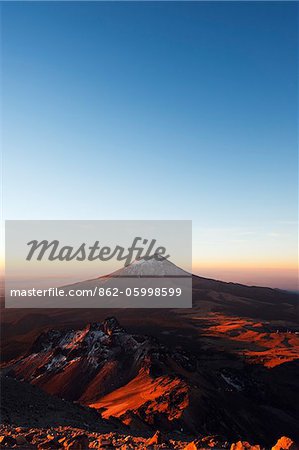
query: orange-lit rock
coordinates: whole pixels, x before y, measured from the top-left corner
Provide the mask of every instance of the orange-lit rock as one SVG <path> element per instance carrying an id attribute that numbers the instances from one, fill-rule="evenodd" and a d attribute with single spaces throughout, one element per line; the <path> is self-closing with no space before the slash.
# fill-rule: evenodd
<path id="1" fill-rule="evenodd" d="M 189 443 L 184 449 L 185 450 L 197 450 L 201 448 L 198 441 L 193 441 Z"/>
<path id="2" fill-rule="evenodd" d="M 252 445 L 246 441 L 239 441 L 236 443 L 231 444 L 230 450 L 260 450 L 260 445 Z"/>
<path id="3" fill-rule="evenodd" d="M 284 436 L 282 436 L 272 448 L 272 450 L 298 450 L 298 446 L 295 444 L 293 440 L 288 437 Z"/>
<path id="4" fill-rule="evenodd" d="M 146 443 L 147 447 L 161 444 L 165 442 L 166 440 L 166 439 L 160 431 L 156 431 L 156 432 Z"/>

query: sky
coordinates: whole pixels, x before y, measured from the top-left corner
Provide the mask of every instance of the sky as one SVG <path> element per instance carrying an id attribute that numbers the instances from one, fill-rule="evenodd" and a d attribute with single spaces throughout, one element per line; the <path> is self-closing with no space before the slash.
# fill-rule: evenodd
<path id="1" fill-rule="evenodd" d="M 297 280 L 298 162 L 297 108 L 298 96 L 298 3 L 291 2 L 3 2 L 1 6 L 2 48 L 3 219 L 193 219 L 193 272 L 225 280 L 295 289 Z"/>

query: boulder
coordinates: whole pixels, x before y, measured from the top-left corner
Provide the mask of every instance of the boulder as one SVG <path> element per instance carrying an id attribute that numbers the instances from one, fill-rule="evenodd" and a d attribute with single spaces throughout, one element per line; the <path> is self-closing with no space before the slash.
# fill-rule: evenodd
<path id="1" fill-rule="evenodd" d="M 163 443 L 167 442 L 167 440 L 165 436 L 160 432 L 162 431 L 157 430 L 155 434 L 149 439 L 146 441 L 146 445 L 147 447 L 157 445 L 159 445 Z"/>
<path id="2" fill-rule="evenodd" d="M 239 441 L 236 443 L 232 443 L 230 449 L 231 450 L 260 450 L 260 446 L 258 445 L 252 445 L 246 441 Z"/>
<path id="3" fill-rule="evenodd" d="M 16 439 L 9 435 L 1 435 L 0 438 L 0 443 L 1 447 L 5 445 L 10 446 L 12 446 L 16 444 Z"/>
<path id="4" fill-rule="evenodd" d="M 32 442 L 33 439 L 36 434 L 36 432 L 34 431 L 30 431 L 29 433 L 25 434 L 25 439 L 26 437 L 27 442 Z"/>
<path id="5" fill-rule="evenodd" d="M 57 437 L 52 434 L 47 434 L 46 438 L 49 440 L 51 440 L 56 439 L 54 438 Z"/>
<path id="6" fill-rule="evenodd" d="M 64 448 L 67 450 L 85 450 L 89 448 L 89 440 L 87 435 L 83 433 L 84 434 L 77 435 L 72 437 L 68 439 L 63 442 Z"/>
<path id="7" fill-rule="evenodd" d="M 288 437 L 284 436 L 279 439 L 278 440 L 276 444 L 272 447 L 272 450 L 298 450 L 298 447 L 292 439 Z"/>
<path id="8" fill-rule="evenodd" d="M 104 437 L 100 437 L 98 441 L 101 448 L 102 447 L 111 447 L 112 445 L 112 440 L 109 438 Z"/>
<path id="9" fill-rule="evenodd" d="M 15 438 L 17 445 L 24 445 L 28 444 L 28 443 L 24 435 L 17 435 L 19 436 L 15 436 Z"/>
<path id="10" fill-rule="evenodd" d="M 45 440 L 41 442 L 37 445 L 37 449 L 40 450 L 58 450 L 62 448 L 61 444 L 55 439 L 50 439 L 52 440 Z"/>
<path id="11" fill-rule="evenodd" d="M 184 447 L 184 450 L 197 450 L 201 448 L 200 443 L 199 445 L 199 441 L 193 441 L 188 444 L 188 445 Z"/>

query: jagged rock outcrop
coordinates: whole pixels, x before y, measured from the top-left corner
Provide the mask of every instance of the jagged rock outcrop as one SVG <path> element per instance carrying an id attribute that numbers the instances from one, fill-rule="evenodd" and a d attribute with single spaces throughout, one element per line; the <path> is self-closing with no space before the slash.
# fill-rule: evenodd
<path id="1" fill-rule="evenodd" d="M 272 450 L 298 450 L 298 447 L 292 439 L 288 437 L 284 436 L 282 436 L 272 448 Z"/>
<path id="2" fill-rule="evenodd" d="M 149 447 L 150 447 L 168 442 L 167 438 L 163 434 L 160 430 L 157 430 L 155 434 L 149 439 L 146 442 L 146 446 Z"/>

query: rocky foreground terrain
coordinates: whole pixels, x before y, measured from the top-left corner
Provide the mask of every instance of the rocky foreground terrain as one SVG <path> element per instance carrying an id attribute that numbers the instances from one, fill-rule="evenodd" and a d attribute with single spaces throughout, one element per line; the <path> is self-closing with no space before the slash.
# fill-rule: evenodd
<path id="1" fill-rule="evenodd" d="M 153 450 L 166 449 L 188 450 L 207 449 L 254 450 L 264 450 L 259 444 L 251 444 L 245 441 L 239 441 L 234 443 L 230 443 L 222 440 L 219 436 L 210 436 L 202 437 L 189 441 L 183 439 L 179 440 L 158 431 L 151 436 L 139 436 L 128 434 L 123 434 L 112 432 L 104 434 L 95 432 L 90 432 L 77 428 L 68 427 L 44 428 L 45 429 L 5 426 L 1 426 L 0 431 L 0 447 L 9 450 L 14 449 L 31 450 L 46 450 L 50 449 L 65 450 L 83 450 L 94 449 L 111 450 L 116 449 L 123 450 L 146 449 Z M 273 445 L 272 450 L 298 450 L 296 444 L 289 438 L 284 436 Z"/>

